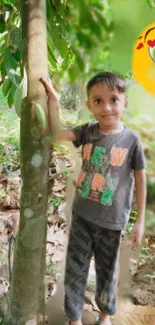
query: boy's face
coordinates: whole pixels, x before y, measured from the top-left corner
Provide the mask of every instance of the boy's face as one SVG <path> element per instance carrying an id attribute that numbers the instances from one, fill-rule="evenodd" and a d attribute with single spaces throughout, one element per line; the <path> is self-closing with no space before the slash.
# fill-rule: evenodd
<path id="1" fill-rule="evenodd" d="M 89 90 L 88 99 L 86 103 L 86 104 L 88 108 L 92 113 L 98 122 L 99 121 L 100 128 L 108 126 L 115 127 L 120 120 L 124 110 L 127 105 L 126 97 L 124 93 L 120 93 L 117 89 L 118 88 L 113 88 L 113 89 L 107 85 L 103 83 L 99 83 L 95 85 Z"/>

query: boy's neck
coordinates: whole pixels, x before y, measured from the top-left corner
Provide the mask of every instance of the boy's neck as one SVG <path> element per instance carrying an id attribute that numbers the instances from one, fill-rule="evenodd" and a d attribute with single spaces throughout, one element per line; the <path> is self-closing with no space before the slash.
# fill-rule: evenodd
<path id="1" fill-rule="evenodd" d="M 120 121 L 118 121 L 118 123 L 114 125 L 108 126 L 100 125 L 99 123 L 99 128 L 101 133 L 106 135 L 110 134 L 109 135 L 113 134 L 118 133 L 124 129 L 124 126 L 122 122 Z"/>

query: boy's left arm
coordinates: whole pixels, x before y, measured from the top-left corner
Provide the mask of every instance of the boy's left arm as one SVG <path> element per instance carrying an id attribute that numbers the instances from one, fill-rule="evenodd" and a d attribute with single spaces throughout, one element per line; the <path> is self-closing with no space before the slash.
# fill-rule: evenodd
<path id="1" fill-rule="evenodd" d="M 143 170 L 135 170 L 134 175 L 135 175 L 135 179 L 136 197 L 137 207 L 138 213 L 138 217 L 136 222 L 133 227 L 131 235 L 131 241 L 132 247 L 135 247 L 141 243 L 144 234 L 145 224 L 145 216 L 146 196 L 146 174 L 145 169 L 141 169 Z"/>

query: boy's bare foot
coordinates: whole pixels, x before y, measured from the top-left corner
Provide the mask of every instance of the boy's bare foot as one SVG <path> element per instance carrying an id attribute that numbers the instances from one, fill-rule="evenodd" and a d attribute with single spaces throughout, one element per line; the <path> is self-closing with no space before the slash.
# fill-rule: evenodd
<path id="1" fill-rule="evenodd" d="M 101 311 L 99 316 L 100 318 L 100 325 L 112 325 L 110 318 L 110 316 L 102 312 Z"/>

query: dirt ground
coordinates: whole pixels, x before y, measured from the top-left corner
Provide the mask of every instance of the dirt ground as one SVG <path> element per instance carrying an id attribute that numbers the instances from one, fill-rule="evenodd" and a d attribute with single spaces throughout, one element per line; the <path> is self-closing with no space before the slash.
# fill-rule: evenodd
<path id="1" fill-rule="evenodd" d="M 140 305 L 144 306 L 149 305 L 155 306 L 155 234 L 149 234 L 147 235 L 146 236 L 146 243 L 147 243 L 144 247 L 144 248 L 148 255 L 144 258 L 141 258 L 138 263 L 137 269 L 135 273 L 132 278 L 132 290 L 134 301 L 134 303 Z"/>

